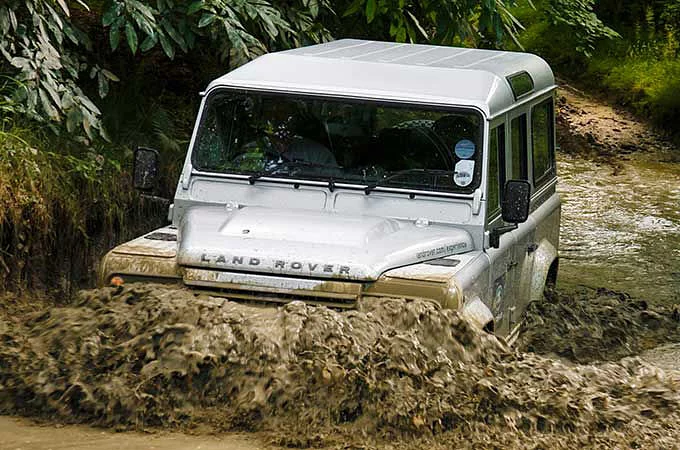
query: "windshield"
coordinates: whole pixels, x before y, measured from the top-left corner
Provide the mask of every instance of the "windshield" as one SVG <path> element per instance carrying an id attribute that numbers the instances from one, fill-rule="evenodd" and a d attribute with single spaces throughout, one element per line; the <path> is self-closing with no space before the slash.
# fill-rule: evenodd
<path id="1" fill-rule="evenodd" d="M 197 138 L 192 159 L 194 167 L 202 171 L 251 175 L 251 181 L 263 176 L 354 184 L 464 193 L 471 193 L 479 184 L 481 173 L 481 119 L 479 114 L 470 110 L 431 108 L 413 105 L 399 105 L 237 91 L 219 91 L 209 97 Z"/>

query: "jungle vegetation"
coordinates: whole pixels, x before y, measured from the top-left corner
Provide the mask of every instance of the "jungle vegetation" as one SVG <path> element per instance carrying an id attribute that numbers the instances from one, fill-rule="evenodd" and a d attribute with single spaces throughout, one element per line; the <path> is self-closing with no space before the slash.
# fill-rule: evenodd
<path id="1" fill-rule="evenodd" d="M 265 52 L 347 37 L 492 48 L 524 49 L 544 55 L 562 74 L 610 93 L 642 114 L 651 115 L 662 125 L 677 126 L 669 120 L 677 110 L 680 74 L 677 57 L 680 21 L 680 0 L 649 0 L 622 2 L 610 0 L 288 0 L 4 0 L 0 5 L 0 289 L 49 288 L 64 291 L 92 281 L 96 268 L 94 263 L 107 247 L 163 220 L 163 207 L 143 200 L 130 189 L 131 149 L 142 144 L 161 150 L 165 167 L 159 193 L 170 198 L 198 105 L 197 93 L 213 78 Z"/>

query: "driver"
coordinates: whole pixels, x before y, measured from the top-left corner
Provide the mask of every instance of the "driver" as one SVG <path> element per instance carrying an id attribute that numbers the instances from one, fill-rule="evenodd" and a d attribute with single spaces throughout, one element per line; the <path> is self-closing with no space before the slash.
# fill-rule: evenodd
<path id="1" fill-rule="evenodd" d="M 279 155 L 281 160 L 286 161 L 301 161 L 315 165 L 326 166 L 338 166 L 336 159 L 332 152 L 325 146 L 311 139 L 298 135 L 293 132 L 293 126 L 294 118 L 290 116 L 274 127 L 269 127 L 268 138 L 273 148 Z"/>

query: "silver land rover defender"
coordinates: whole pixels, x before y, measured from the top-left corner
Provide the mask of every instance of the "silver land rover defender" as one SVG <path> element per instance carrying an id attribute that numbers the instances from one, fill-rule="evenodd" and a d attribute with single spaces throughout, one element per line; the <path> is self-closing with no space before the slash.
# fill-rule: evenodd
<path id="1" fill-rule="evenodd" d="M 169 216 L 172 224 L 112 249 L 101 263 L 101 284 L 119 284 L 137 281 L 168 282 L 236 300 L 284 302 L 295 300 L 349 309 L 363 296 L 414 297 L 432 299 L 447 308 L 457 308 L 483 328 L 513 339 L 526 304 L 539 298 L 557 276 L 560 201 L 555 189 L 554 77 L 548 65 L 537 56 L 521 53 L 351 40 L 339 41 L 270 54 L 258 58 L 212 82 L 205 93 Z M 142 190 L 153 188 L 158 154 L 150 149 L 138 149 L 135 156 L 135 185 Z"/>

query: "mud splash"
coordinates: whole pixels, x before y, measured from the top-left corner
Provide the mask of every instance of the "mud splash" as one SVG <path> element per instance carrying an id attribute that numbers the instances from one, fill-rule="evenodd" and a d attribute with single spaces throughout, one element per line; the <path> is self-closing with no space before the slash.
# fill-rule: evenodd
<path id="1" fill-rule="evenodd" d="M 636 442 L 672 446 L 680 435 L 680 379 L 634 358 L 595 366 L 578 366 L 534 354 L 511 351 L 495 338 L 477 330 L 453 311 L 444 311 L 429 302 L 398 299 L 366 299 L 356 311 L 338 312 L 297 302 L 275 309 L 255 307 L 146 284 L 117 291 L 108 289 L 84 292 L 73 306 L 50 309 L 25 321 L 0 322 L 0 412 L 58 417 L 62 420 L 132 427 L 205 424 L 216 430 L 274 430 L 275 442 L 288 446 L 339 446 L 401 438 L 399 446 L 510 445 L 519 448 L 542 443 L 560 447 L 587 439 L 607 444 Z"/>
<path id="2" fill-rule="evenodd" d="M 628 294 L 603 288 L 582 287 L 566 292 L 553 292 L 543 301 L 530 304 L 526 312 L 522 332 L 516 345 L 520 350 L 545 354 L 551 354 L 580 363 L 589 363 L 599 361 L 614 361 L 628 356 L 635 355 L 671 341 L 680 342 L 680 306 L 649 305 L 645 300 L 633 298 Z"/>

